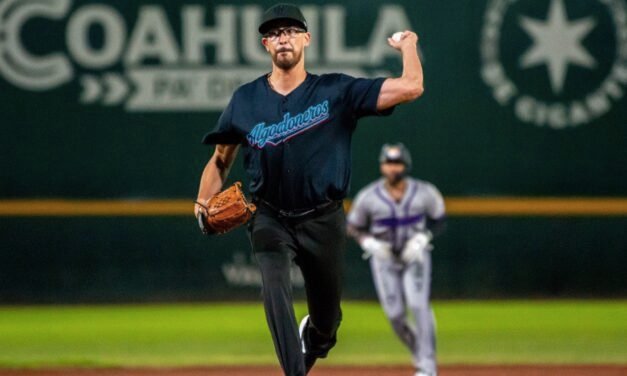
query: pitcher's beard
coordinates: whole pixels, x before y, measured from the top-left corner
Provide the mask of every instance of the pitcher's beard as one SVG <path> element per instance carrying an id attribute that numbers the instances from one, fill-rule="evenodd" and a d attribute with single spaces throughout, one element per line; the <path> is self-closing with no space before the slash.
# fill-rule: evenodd
<path id="1" fill-rule="evenodd" d="M 284 70 L 289 70 L 291 69 L 299 63 L 302 57 L 302 51 L 297 56 L 292 50 L 293 58 L 279 58 L 280 51 L 273 56 L 273 60 L 276 66 Z"/>

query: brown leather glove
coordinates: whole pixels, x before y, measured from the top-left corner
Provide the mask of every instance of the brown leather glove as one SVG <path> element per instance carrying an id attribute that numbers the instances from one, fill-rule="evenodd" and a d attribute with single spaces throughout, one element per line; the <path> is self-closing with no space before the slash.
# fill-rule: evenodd
<path id="1" fill-rule="evenodd" d="M 249 220 L 256 210 L 256 206 L 247 200 L 241 188 L 241 182 L 236 182 L 230 187 L 215 195 L 209 199 L 206 206 L 198 203 L 206 209 L 206 214 L 201 211 L 198 214 L 198 223 L 201 230 L 204 234 L 223 234 L 249 221 Z"/>

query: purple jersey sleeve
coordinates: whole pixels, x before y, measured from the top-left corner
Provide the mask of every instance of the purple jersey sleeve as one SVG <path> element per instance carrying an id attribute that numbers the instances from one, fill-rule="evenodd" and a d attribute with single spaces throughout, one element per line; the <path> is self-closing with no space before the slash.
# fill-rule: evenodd
<path id="1" fill-rule="evenodd" d="M 363 189 L 355 198 L 352 204 L 349 212 L 347 216 L 347 220 L 348 224 L 356 228 L 364 230 L 369 230 L 367 229 L 369 222 L 369 215 L 367 209 L 367 205 L 365 205 L 365 197 L 368 193 Z"/>
<path id="2" fill-rule="evenodd" d="M 428 199 L 427 210 L 428 217 L 436 220 L 445 217 L 445 205 L 443 197 L 439 190 L 435 186 L 431 184 L 427 184 Z"/>

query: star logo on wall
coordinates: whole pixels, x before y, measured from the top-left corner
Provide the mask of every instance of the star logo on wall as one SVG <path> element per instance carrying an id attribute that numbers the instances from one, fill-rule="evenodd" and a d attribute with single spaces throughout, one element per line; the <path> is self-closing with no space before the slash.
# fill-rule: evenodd
<path id="1" fill-rule="evenodd" d="M 572 21 L 568 19 L 563 0 L 551 0 L 547 19 L 544 21 L 522 16 L 519 22 L 521 27 L 533 39 L 533 44 L 522 56 L 519 63 L 522 68 L 530 68 L 542 64 L 547 66 L 549 78 L 553 92 L 557 94 L 562 92 L 567 74 L 569 64 L 590 68 L 596 67 L 596 61 L 581 43 L 595 26 L 596 22 L 592 16 Z"/>

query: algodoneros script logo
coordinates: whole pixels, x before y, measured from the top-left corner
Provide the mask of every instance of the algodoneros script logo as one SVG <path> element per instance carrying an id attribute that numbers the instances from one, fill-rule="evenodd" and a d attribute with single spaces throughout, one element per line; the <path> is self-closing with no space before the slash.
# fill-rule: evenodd
<path id="1" fill-rule="evenodd" d="M 214 111 L 223 109 L 236 87 L 269 71 L 270 59 L 261 44 L 257 28 L 264 9 L 258 5 L 215 5 L 181 4 L 174 13 L 170 7 L 146 4 L 135 10 L 119 10 L 105 3 L 90 3 L 74 8 L 72 0 L 0 0 L 0 76 L 18 88 L 29 91 L 48 91 L 57 89 L 76 80 L 82 89 L 76 98 L 84 105 L 124 106 L 127 111 Z M 365 45 L 345 44 L 347 9 L 341 5 L 308 5 L 301 7 L 314 37 L 307 51 L 308 69 L 316 73 L 335 71 L 358 76 L 390 75 L 384 68 L 385 58 L 399 53 L 387 45 L 386 38 L 397 30 L 412 29 L 404 8 L 398 5 L 387 4 L 373 10 L 374 23 L 367 28 L 372 31 Z M 52 31 L 36 35 L 37 39 L 58 42 L 63 48 L 44 47 L 44 51 L 31 51 L 27 36 L 34 37 L 33 22 L 45 22 L 53 30 L 64 29 L 56 33 Z M 130 14 L 138 15 L 132 21 L 127 20 Z M 94 30 L 101 36 L 95 39 Z"/>
<path id="2" fill-rule="evenodd" d="M 562 0 L 552 0 L 545 2 L 530 0 L 490 0 L 486 9 L 481 37 L 480 53 L 482 63 L 481 78 L 492 90 L 493 97 L 500 105 L 510 107 L 521 122 L 558 129 L 574 127 L 590 123 L 612 110 L 624 98 L 624 88 L 627 83 L 627 11 L 624 0 L 592 0 L 581 2 Z"/>

